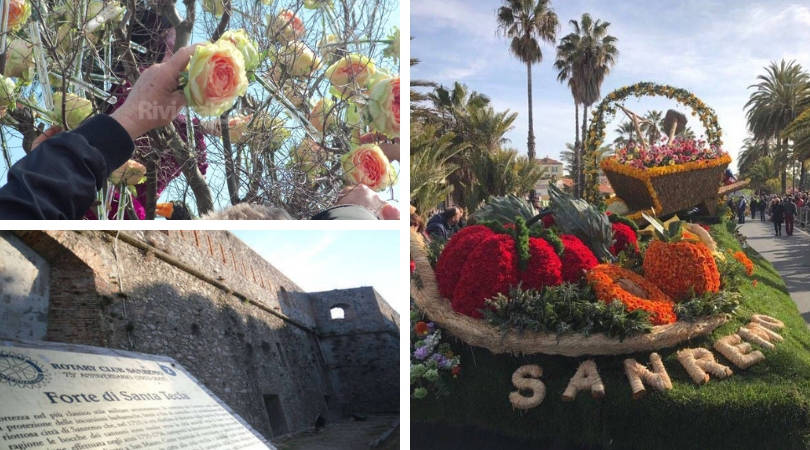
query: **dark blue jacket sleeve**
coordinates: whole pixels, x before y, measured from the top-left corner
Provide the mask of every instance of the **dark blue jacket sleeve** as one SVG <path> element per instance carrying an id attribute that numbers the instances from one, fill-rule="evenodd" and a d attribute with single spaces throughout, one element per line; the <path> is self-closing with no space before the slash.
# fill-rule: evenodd
<path id="1" fill-rule="evenodd" d="M 133 143 L 125 129 L 117 121 L 106 115 L 98 115 L 89 119 L 74 130 L 60 133 L 41 143 L 30 153 L 14 164 L 9 172 L 7 184 L 0 189 L 0 219 L 81 219 L 94 202 L 97 191 L 112 171 L 119 167 L 131 157 L 134 147 Z"/>

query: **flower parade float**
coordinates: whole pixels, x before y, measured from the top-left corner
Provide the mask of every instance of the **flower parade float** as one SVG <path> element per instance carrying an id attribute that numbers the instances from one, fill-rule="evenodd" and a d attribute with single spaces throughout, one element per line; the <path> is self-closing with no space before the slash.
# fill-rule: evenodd
<path id="1" fill-rule="evenodd" d="M 411 435 L 430 431 L 432 444 L 445 429 L 458 440 L 481 432 L 503 437 L 505 445 L 519 443 L 534 446 L 636 448 L 763 448 L 806 448 L 810 422 L 810 334 L 775 270 L 755 252 L 740 245 L 733 224 L 721 219 L 710 225 L 645 217 L 655 232 L 650 236 L 639 234 L 635 222 L 570 197 L 550 187 L 552 219 L 539 217 L 529 204 L 514 197 L 492 199 L 472 215 L 472 222 L 444 243 L 426 243 L 418 233 L 411 236 L 412 280 Z"/>
<path id="2" fill-rule="evenodd" d="M 39 0 L 10 0 L 7 19 L 0 22 L 0 128 L 23 137 L 17 149 L 3 138 L 4 161 L 8 167 L 30 150 L 33 141 L 48 126 L 71 130 L 92 114 L 111 113 L 123 104 L 136 81 L 149 66 L 164 62 L 183 46 L 198 44 L 178 82 L 188 104 L 170 124 L 136 139 L 133 158 L 97 191 L 97 202 L 84 216 L 91 219 L 153 219 L 161 204 L 185 204 L 191 216 L 201 216 L 245 202 L 283 208 L 296 218 L 308 218 L 335 204 L 343 188 L 363 184 L 395 201 L 398 166 L 384 150 L 399 144 L 399 30 L 390 23 L 397 11 L 388 0 L 273 1 L 205 0 L 179 6 L 172 2 L 124 2 L 112 0 L 82 0 L 50 3 Z"/>

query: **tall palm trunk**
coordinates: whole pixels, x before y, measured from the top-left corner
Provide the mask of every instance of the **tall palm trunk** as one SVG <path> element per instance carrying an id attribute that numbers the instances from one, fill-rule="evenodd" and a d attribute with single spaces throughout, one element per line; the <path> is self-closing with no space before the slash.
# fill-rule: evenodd
<path id="1" fill-rule="evenodd" d="M 800 192 L 805 190 L 806 179 L 807 169 L 806 164 L 807 160 L 803 159 L 802 158 L 801 163 L 799 178 L 799 188 Z"/>
<path id="2" fill-rule="evenodd" d="M 529 160 L 535 160 L 535 137 L 533 131 L 532 94 L 532 87 L 531 64 L 527 62 L 528 94 L 528 121 L 529 127 L 527 145 L 527 151 Z"/>
<path id="3" fill-rule="evenodd" d="M 582 139 L 582 144 L 579 153 L 579 162 L 576 180 L 575 180 L 577 187 L 575 191 L 578 198 L 582 198 L 585 192 L 584 179 L 584 172 L 585 144 L 587 140 L 587 117 L 589 105 L 583 103 L 583 116 L 581 133 Z"/>
<path id="4" fill-rule="evenodd" d="M 574 98 L 575 108 L 575 138 L 573 152 L 574 152 L 572 164 L 571 175 L 573 179 L 578 170 L 577 153 L 581 145 L 579 129 L 579 113 L 578 102 Z"/>
<path id="5" fill-rule="evenodd" d="M 778 141 L 781 169 L 780 185 L 782 194 L 786 193 L 787 187 L 787 181 L 788 161 L 786 145 L 785 139 L 779 138 Z"/>

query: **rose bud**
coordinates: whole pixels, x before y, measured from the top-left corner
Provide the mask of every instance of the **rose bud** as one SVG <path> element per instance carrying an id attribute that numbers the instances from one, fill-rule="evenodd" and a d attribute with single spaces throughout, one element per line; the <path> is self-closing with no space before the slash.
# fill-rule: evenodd
<path id="1" fill-rule="evenodd" d="M 224 12 L 224 4 L 223 0 L 202 0 L 202 6 L 203 10 L 217 17 L 221 17 Z"/>
<path id="2" fill-rule="evenodd" d="M 388 159 L 378 145 L 374 144 L 365 144 L 355 148 L 341 158 L 341 162 L 344 173 L 344 178 L 348 184 L 363 184 L 376 191 L 381 191 L 392 185 L 396 180 L 396 174 Z"/>
<path id="3" fill-rule="evenodd" d="M 244 59 L 246 71 L 253 71 L 260 63 L 260 58 L 257 44 L 254 40 L 250 38 L 244 29 L 240 29 L 236 30 L 228 30 L 220 38 L 231 42 L 242 54 Z"/>
<path id="4" fill-rule="evenodd" d="M 319 131 L 323 134 L 327 128 L 337 125 L 338 121 L 338 112 L 333 101 L 329 97 L 325 98 L 321 98 L 312 108 L 309 117 L 311 124 Z"/>
<path id="5" fill-rule="evenodd" d="M 33 46 L 22 39 L 18 38 L 10 38 L 7 49 L 6 58 L 5 75 L 13 77 L 20 78 L 25 81 L 33 81 L 34 69 Z"/>
<path id="6" fill-rule="evenodd" d="M 333 34 L 327 34 L 322 38 L 318 44 L 318 50 L 322 57 L 326 61 L 330 64 L 334 62 L 337 58 L 339 56 L 338 52 L 339 48 L 337 45 L 332 45 L 340 42 L 340 38 Z"/>
<path id="7" fill-rule="evenodd" d="M 278 54 L 278 61 L 286 67 L 289 75 L 295 77 L 309 77 L 321 64 L 320 58 L 316 55 L 303 42 L 297 41 L 284 46 Z"/>
<path id="8" fill-rule="evenodd" d="M 325 75 L 335 89 L 337 94 L 342 97 L 365 91 L 369 78 L 377 72 L 373 61 L 369 58 L 365 56 L 357 54 L 351 54 L 341 58 L 327 69 Z"/>
<path id="9" fill-rule="evenodd" d="M 62 116 L 63 108 L 62 92 L 57 92 L 53 94 L 54 110 L 52 118 L 55 123 L 59 125 L 66 123 L 68 129 L 74 129 L 80 125 L 83 121 L 93 113 L 93 104 L 88 100 L 71 93 L 67 93 L 64 100 L 64 110 L 65 114 L 64 121 Z"/>
<path id="10" fill-rule="evenodd" d="M 330 8 L 334 5 L 332 0 L 303 0 L 303 6 L 308 9 Z"/>
<path id="11" fill-rule="evenodd" d="M 242 53 L 229 40 L 221 40 L 214 43 L 203 44 L 196 47 L 187 67 L 188 79 L 184 92 L 188 105 L 201 115 L 210 116 L 218 116 L 233 105 L 235 99 L 245 93 L 248 85 Z"/>
<path id="12" fill-rule="evenodd" d="M 302 172 L 310 176 L 316 176 L 324 172 L 326 168 L 325 164 L 328 157 L 326 150 L 312 139 L 305 138 L 298 147 L 291 152 L 291 163 L 296 166 Z"/>
<path id="13" fill-rule="evenodd" d="M 130 159 L 121 166 L 112 172 L 109 178 L 112 184 L 117 184 L 136 185 L 145 181 L 146 168 L 139 162 Z"/>
<path id="14" fill-rule="evenodd" d="M 372 121 L 372 126 L 378 131 L 392 138 L 399 136 L 400 120 L 400 79 L 398 77 L 381 80 L 373 84 L 370 90 L 367 108 Z"/>
<path id="15" fill-rule="evenodd" d="M 292 11 L 285 9 L 280 11 L 278 16 L 268 16 L 270 38 L 280 43 L 285 44 L 291 41 L 297 40 L 303 37 L 306 31 L 302 20 Z"/>

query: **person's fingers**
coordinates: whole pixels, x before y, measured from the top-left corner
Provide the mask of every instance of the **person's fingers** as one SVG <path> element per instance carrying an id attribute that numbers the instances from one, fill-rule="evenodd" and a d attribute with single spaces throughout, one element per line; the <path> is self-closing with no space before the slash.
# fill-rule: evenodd
<path id="1" fill-rule="evenodd" d="M 170 67 L 173 72 L 178 73 L 185 69 L 188 64 L 189 60 L 195 49 L 199 44 L 195 44 L 190 46 L 184 47 L 176 52 L 176 53 L 164 63 L 169 67 Z"/>
<path id="2" fill-rule="evenodd" d="M 380 214 L 383 220 L 400 220 L 400 213 L 398 209 L 390 204 L 386 204 L 381 210 Z"/>
<path id="3" fill-rule="evenodd" d="M 167 100 L 167 104 L 171 105 L 179 109 L 187 105 L 185 96 L 183 92 L 179 90 L 172 93 Z"/>
<path id="4" fill-rule="evenodd" d="M 42 134 L 35 138 L 32 144 L 32 149 L 36 147 L 41 143 L 49 138 L 62 131 L 63 131 L 61 127 L 57 126 L 53 126 L 45 130 Z"/>

